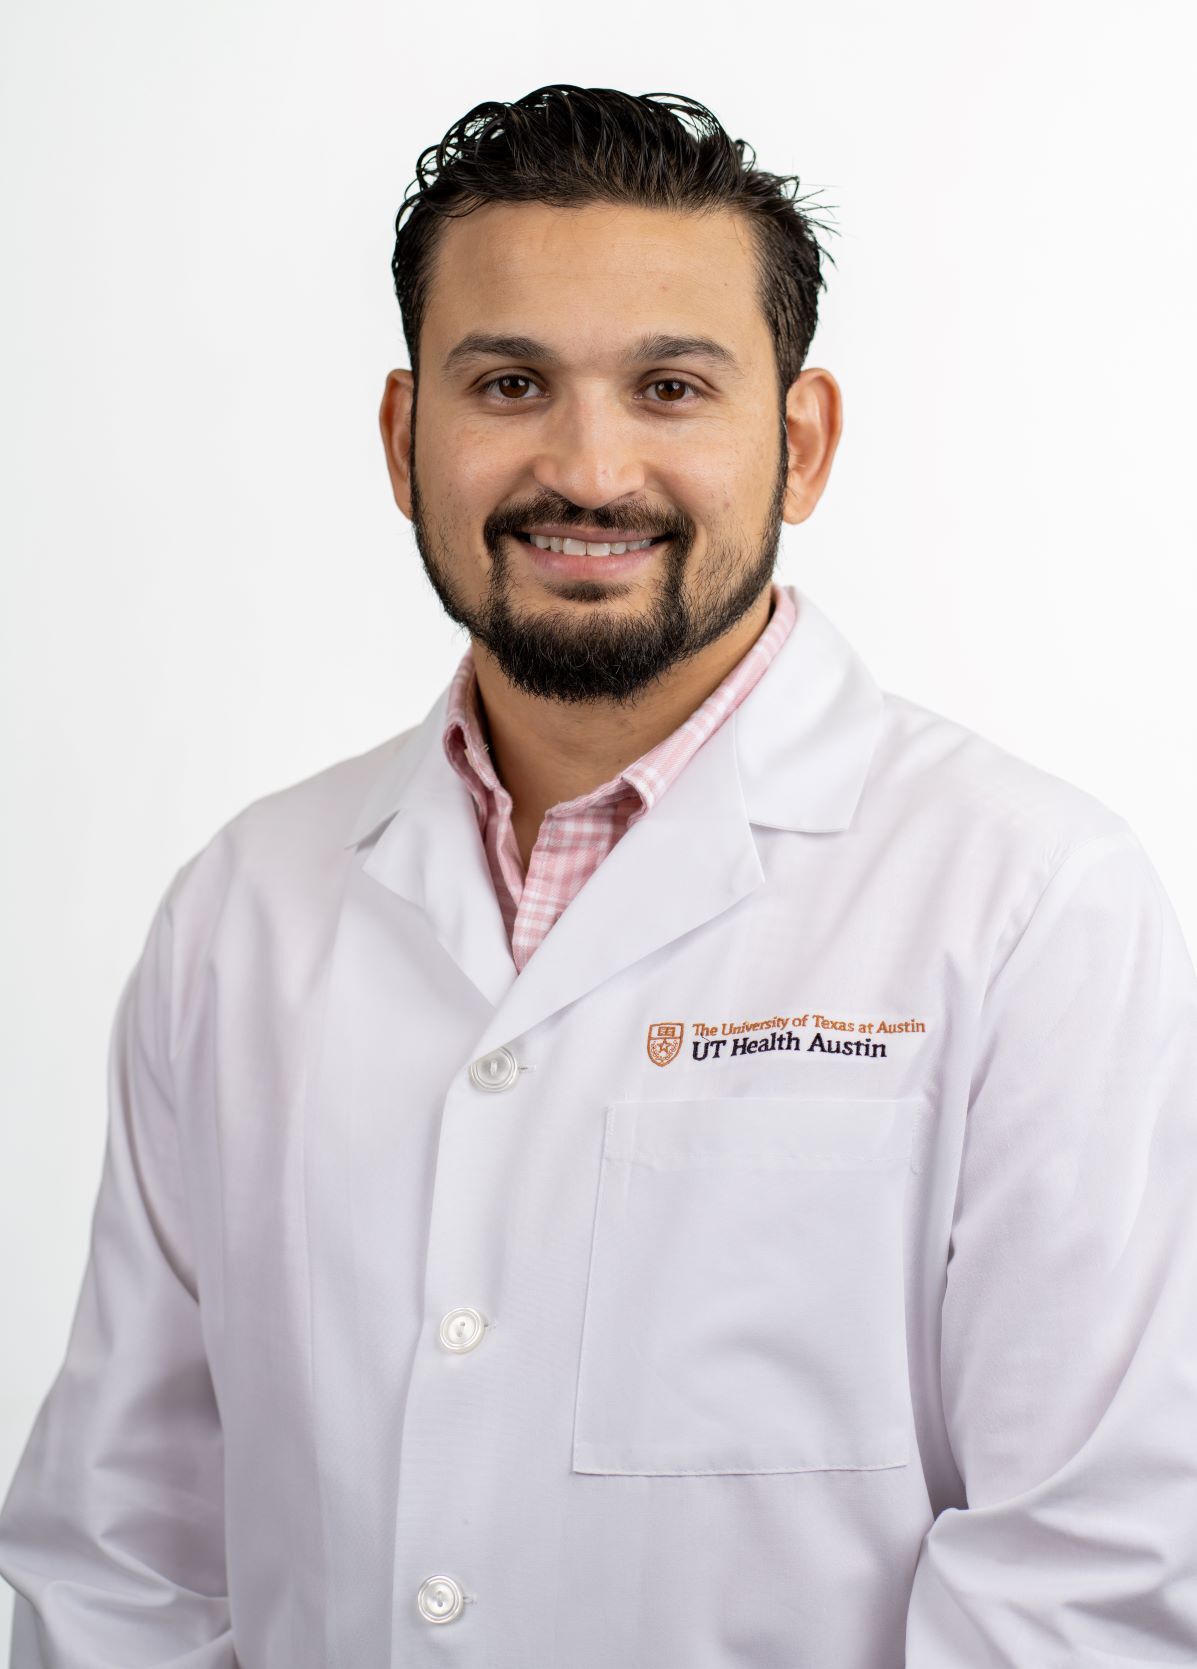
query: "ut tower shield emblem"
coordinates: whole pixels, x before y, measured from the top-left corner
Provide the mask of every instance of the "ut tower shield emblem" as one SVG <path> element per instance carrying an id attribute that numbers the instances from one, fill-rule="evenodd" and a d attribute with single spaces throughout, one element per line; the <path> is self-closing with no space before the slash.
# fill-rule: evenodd
<path id="1" fill-rule="evenodd" d="M 681 1048 L 684 1035 L 684 1023 L 676 1022 L 658 1022 L 650 1025 L 648 1033 L 647 1050 L 650 1059 L 659 1066 L 666 1066 L 675 1059 Z"/>

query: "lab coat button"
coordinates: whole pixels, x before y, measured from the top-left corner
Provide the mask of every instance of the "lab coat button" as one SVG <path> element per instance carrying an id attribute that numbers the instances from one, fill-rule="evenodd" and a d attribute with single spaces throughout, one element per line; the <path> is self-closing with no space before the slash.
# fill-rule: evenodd
<path id="1" fill-rule="evenodd" d="M 446 1576 L 434 1576 L 425 1580 L 419 1590 L 417 1598 L 418 1609 L 425 1620 L 434 1623 L 448 1623 L 460 1614 L 464 1605 L 463 1591 L 454 1579 Z"/>
<path id="2" fill-rule="evenodd" d="M 514 1084 L 519 1074 L 519 1067 L 512 1052 L 505 1047 L 501 1047 L 471 1063 L 469 1075 L 473 1083 L 479 1088 L 492 1091 L 505 1090 Z"/>
<path id="3" fill-rule="evenodd" d="M 487 1323 L 486 1317 L 473 1307 L 461 1307 L 452 1310 L 445 1315 L 440 1323 L 439 1336 L 441 1342 L 446 1349 L 457 1352 L 465 1352 L 473 1349 L 481 1342 Z"/>

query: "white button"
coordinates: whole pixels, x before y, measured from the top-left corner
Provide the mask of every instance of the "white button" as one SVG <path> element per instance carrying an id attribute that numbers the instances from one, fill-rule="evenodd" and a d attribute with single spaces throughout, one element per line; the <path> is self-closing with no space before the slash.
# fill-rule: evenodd
<path id="1" fill-rule="evenodd" d="M 487 1090 L 505 1090 L 513 1085 L 519 1074 L 519 1067 L 512 1052 L 507 1047 L 501 1047 L 471 1063 L 468 1074 L 477 1087 Z"/>
<path id="2" fill-rule="evenodd" d="M 417 1598 L 418 1609 L 425 1620 L 434 1623 L 450 1622 L 460 1614 L 464 1605 L 463 1591 L 454 1579 L 446 1576 L 434 1576 L 425 1580 L 419 1590 Z"/>
<path id="3" fill-rule="evenodd" d="M 440 1342 L 449 1350 L 459 1352 L 470 1351 L 481 1342 L 487 1323 L 486 1317 L 473 1307 L 459 1307 L 448 1312 L 441 1321 L 439 1332 Z"/>

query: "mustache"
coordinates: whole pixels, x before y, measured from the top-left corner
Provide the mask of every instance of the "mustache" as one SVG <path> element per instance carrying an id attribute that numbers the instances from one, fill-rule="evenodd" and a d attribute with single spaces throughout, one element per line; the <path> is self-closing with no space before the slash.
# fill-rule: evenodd
<path id="1" fill-rule="evenodd" d="M 592 509 L 581 508 L 555 495 L 545 494 L 520 504 L 505 507 L 487 517 L 483 527 L 483 535 L 488 545 L 493 545 L 502 535 L 512 535 L 538 523 L 556 524 L 608 529 L 634 530 L 637 538 L 664 537 L 688 541 L 693 534 L 693 522 L 679 512 L 669 513 L 634 504 Z"/>

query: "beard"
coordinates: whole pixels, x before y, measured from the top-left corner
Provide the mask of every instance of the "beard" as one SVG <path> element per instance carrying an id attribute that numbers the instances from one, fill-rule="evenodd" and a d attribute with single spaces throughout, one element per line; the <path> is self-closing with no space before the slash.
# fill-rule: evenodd
<path id="1" fill-rule="evenodd" d="M 417 484 L 413 414 L 411 488 L 413 533 L 427 576 L 447 615 L 486 647 L 510 683 L 528 694 L 560 702 L 627 705 L 664 674 L 731 630 L 747 614 L 773 576 L 778 552 L 788 468 L 787 435 L 782 422 L 780 457 L 762 541 L 752 549 L 729 543 L 715 546 L 709 572 L 687 597 L 685 579 L 696 530 L 691 518 L 625 503 L 616 509 L 583 510 L 557 495 L 548 492 L 487 517 L 482 533 L 491 561 L 486 592 L 478 605 L 468 605 L 452 582 L 443 544 L 430 529 Z M 608 615 L 600 605 L 627 593 L 615 583 L 586 580 L 561 581 L 555 588 L 559 597 L 597 606 L 586 615 L 566 619 L 551 611 L 522 610 L 513 604 L 510 576 L 511 535 L 528 526 L 544 522 L 601 528 L 635 528 L 638 537 L 667 536 L 659 586 L 644 613 Z"/>

